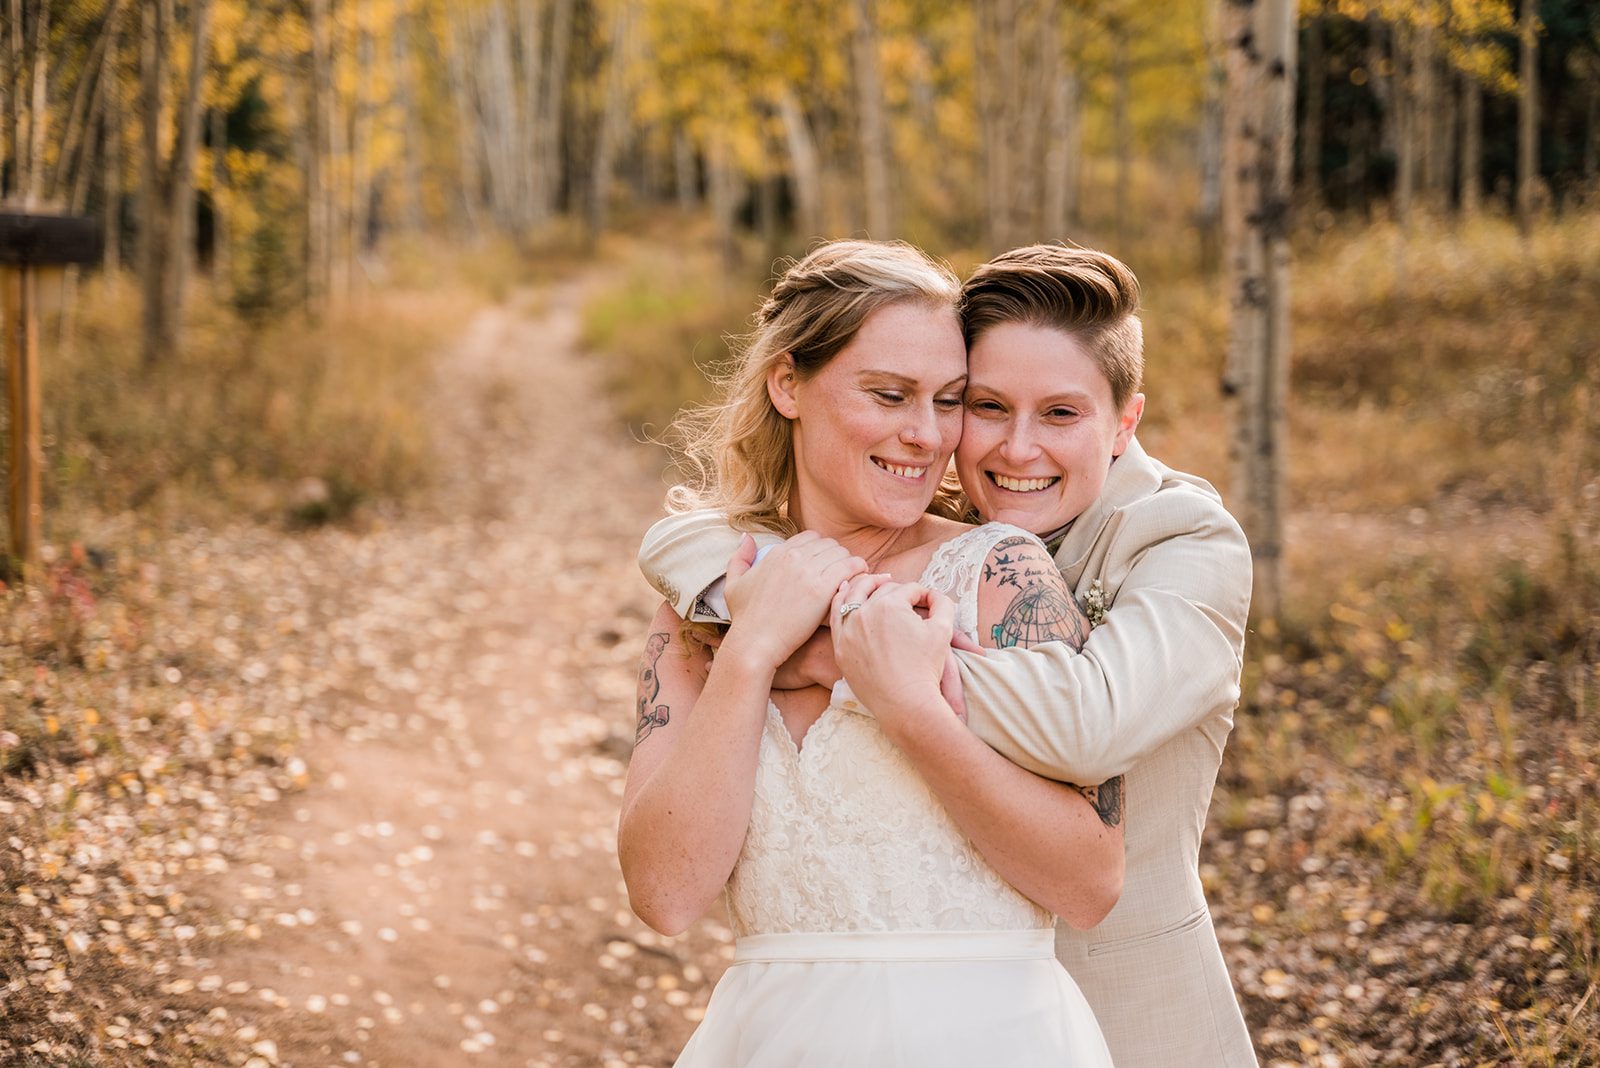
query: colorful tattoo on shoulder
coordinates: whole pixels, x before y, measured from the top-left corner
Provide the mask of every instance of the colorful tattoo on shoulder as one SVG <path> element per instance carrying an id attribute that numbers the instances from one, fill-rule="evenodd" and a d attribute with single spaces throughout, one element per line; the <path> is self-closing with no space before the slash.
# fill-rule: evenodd
<path id="1" fill-rule="evenodd" d="M 1088 637 L 1090 626 L 1081 608 L 1057 583 L 1048 580 L 1055 574 L 1052 565 L 1014 551 L 1030 542 L 1027 538 L 1011 537 L 996 544 L 992 563 L 985 563 L 983 580 L 1002 587 L 1010 586 L 1016 591 L 1000 622 L 992 626 L 991 635 L 997 647 L 1030 647 L 1052 641 L 1064 641 L 1079 651 Z"/>
<path id="2" fill-rule="evenodd" d="M 648 638 L 641 665 L 637 703 L 638 720 L 636 730 L 635 745 L 639 744 L 655 729 L 666 725 L 670 720 L 670 706 L 655 703 L 660 691 L 660 681 L 657 674 L 656 665 L 671 640 L 667 632 L 656 632 Z"/>

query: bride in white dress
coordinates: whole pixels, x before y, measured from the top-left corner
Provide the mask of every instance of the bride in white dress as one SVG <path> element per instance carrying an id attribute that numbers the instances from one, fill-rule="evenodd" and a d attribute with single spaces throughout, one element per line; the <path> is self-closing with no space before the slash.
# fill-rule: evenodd
<path id="1" fill-rule="evenodd" d="M 826 244 L 787 271 L 757 317 L 758 329 L 688 451 L 703 462 L 701 486 L 681 503 L 723 506 L 736 526 L 795 534 L 752 567 L 750 541 L 730 565 L 726 590 L 732 623 L 714 653 L 664 605 L 652 623 L 640 679 L 638 732 L 619 824 L 619 854 L 635 912 L 664 933 L 682 931 L 724 893 L 737 939 L 734 959 L 678 1063 L 679 1068 L 1110 1065 L 1104 1042 L 1085 1000 L 1053 955 L 1053 914 L 1084 928 L 1100 920 L 1121 892 L 1122 838 L 1077 787 L 1041 779 L 1005 761 L 969 732 L 939 691 L 944 661 L 892 662 L 880 649 L 930 647 L 894 639 L 909 627 L 962 632 L 991 646 L 1071 639 L 1082 619 L 1040 542 L 1013 526 L 970 527 L 925 514 L 959 436 L 966 355 L 954 310 L 957 280 L 910 246 L 852 241 Z M 833 689 L 776 689 L 784 663 L 825 623 L 846 681 Z"/>

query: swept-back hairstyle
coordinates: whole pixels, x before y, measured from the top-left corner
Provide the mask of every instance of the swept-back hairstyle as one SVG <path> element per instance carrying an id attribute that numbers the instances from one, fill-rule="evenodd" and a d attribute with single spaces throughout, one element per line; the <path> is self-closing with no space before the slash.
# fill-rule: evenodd
<path id="1" fill-rule="evenodd" d="M 718 376 L 716 400 L 679 415 L 668 438 L 677 445 L 687 478 L 668 493 L 668 507 L 676 512 L 698 507 L 723 508 L 735 529 L 794 533 L 785 509 L 795 483 L 792 425 L 772 405 L 767 387 L 768 373 L 788 355 L 802 381 L 818 373 L 854 338 L 869 315 L 882 308 L 907 302 L 954 309 L 961 287 L 951 269 L 907 243 L 839 239 L 820 245 L 804 258 L 787 266 L 756 314 L 754 332 L 734 341 L 735 353 L 726 371 Z"/>
<path id="2" fill-rule="evenodd" d="M 976 268 L 963 287 L 959 306 L 968 349 L 984 332 L 1000 324 L 1012 322 L 1061 330 L 1075 337 L 1094 360 L 1110 384 L 1114 404 L 1119 411 L 1141 387 L 1143 367 L 1142 325 L 1139 316 L 1139 285 L 1132 271 L 1122 262 L 1103 252 L 1061 244 L 1037 244 L 1008 251 Z"/>

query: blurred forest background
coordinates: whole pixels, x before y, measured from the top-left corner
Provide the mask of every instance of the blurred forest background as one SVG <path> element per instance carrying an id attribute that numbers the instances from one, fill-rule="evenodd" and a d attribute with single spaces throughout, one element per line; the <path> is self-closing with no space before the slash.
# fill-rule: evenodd
<path id="1" fill-rule="evenodd" d="M 1149 405 L 1140 439 L 1161 460 L 1211 478 L 1243 510 L 1266 478 L 1282 480 L 1270 534 L 1283 585 L 1251 637 L 1243 702 L 1213 807 L 1204 878 L 1264 1065 L 1600 1065 L 1600 425 L 1600 6 L 1586 0 L 980 0 L 0 0 L 0 186 L 9 210 L 91 215 L 105 237 L 101 264 L 52 274 L 44 283 L 45 564 L 0 593 L 0 808 L 10 846 L 0 862 L 0 1061 L 37 1064 L 271 1063 L 310 1010 L 267 999 L 221 1012 L 177 971 L 256 929 L 203 912 L 181 880 L 198 871 L 188 801 L 249 796 L 201 849 L 239 864 L 260 803 L 318 788 L 314 716 L 238 665 L 300 657 L 271 643 L 324 640 L 290 596 L 234 572 L 227 551 L 200 554 L 229 575 L 167 561 L 164 547 L 224 535 L 265 554 L 383 538 L 478 477 L 458 438 L 559 424 L 577 436 L 529 492 L 601 494 L 585 467 L 699 397 L 782 258 L 833 235 L 907 238 L 965 268 L 1018 243 L 1064 239 L 1109 250 L 1144 283 Z M 547 985 L 533 1063 L 669 1063 L 713 977 L 621 916 L 599 966 L 620 985 L 581 1008 Z M 523 362 L 576 360 L 605 392 L 583 423 L 560 394 L 506 417 L 488 386 L 465 410 L 482 424 L 451 430 L 448 359 L 486 313 L 540 324 L 574 316 L 575 348 L 517 351 Z M 1274 295 L 1287 436 L 1266 476 L 1243 464 L 1240 329 L 1252 270 Z M 1276 56 L 1256 24 L 1272 7 L 1289 19 L 1279 120 L 1246 69 Z M 596 751 L 627 735 L 632 680 L 624 676 Z M 594 625 L 629 653 L 644 620 L 629 609 Z M 196 604 L 211 604 L 231 638 L 190 633 Z M 144 868 L 106 842 L 164 841 Z M 665 456 L 650 455 L 636 492 L 657 496 Z M 595 954 L 569 947 L 573 975 Z M 203 702 L 183 677 L 212 679 Z"/>

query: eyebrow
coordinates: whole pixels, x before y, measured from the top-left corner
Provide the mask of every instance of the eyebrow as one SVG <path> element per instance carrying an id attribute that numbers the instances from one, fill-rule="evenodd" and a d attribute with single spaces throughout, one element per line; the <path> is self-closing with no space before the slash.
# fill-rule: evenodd
<path id="1" fill-rule="evenodd" d="M 861 379 L 876 378 L 886 379 L 914 387 L 919 384 L 916 379 L 899 372 L 869 368 L 858 373 Z M 964 388 L 968 381 L 968 375 L 962 374 L 939 388 L 936 392 L 953 388 Z"/>
<path id="2" fill-rule="evenodd" d="M 1081 391 L 1067 391 L 1043 398 L 1039 403 L 1043 405 L 1051 405 L 1066 402 L 1082 405 L 1091 405 L 1095 399 L 1089 394 Z M 1010 399 L 1004 391 L 996 387 L 969 380 L 967 384 L 968 389 L 975 389 L 987 392 L 1003 399 Z"/>

